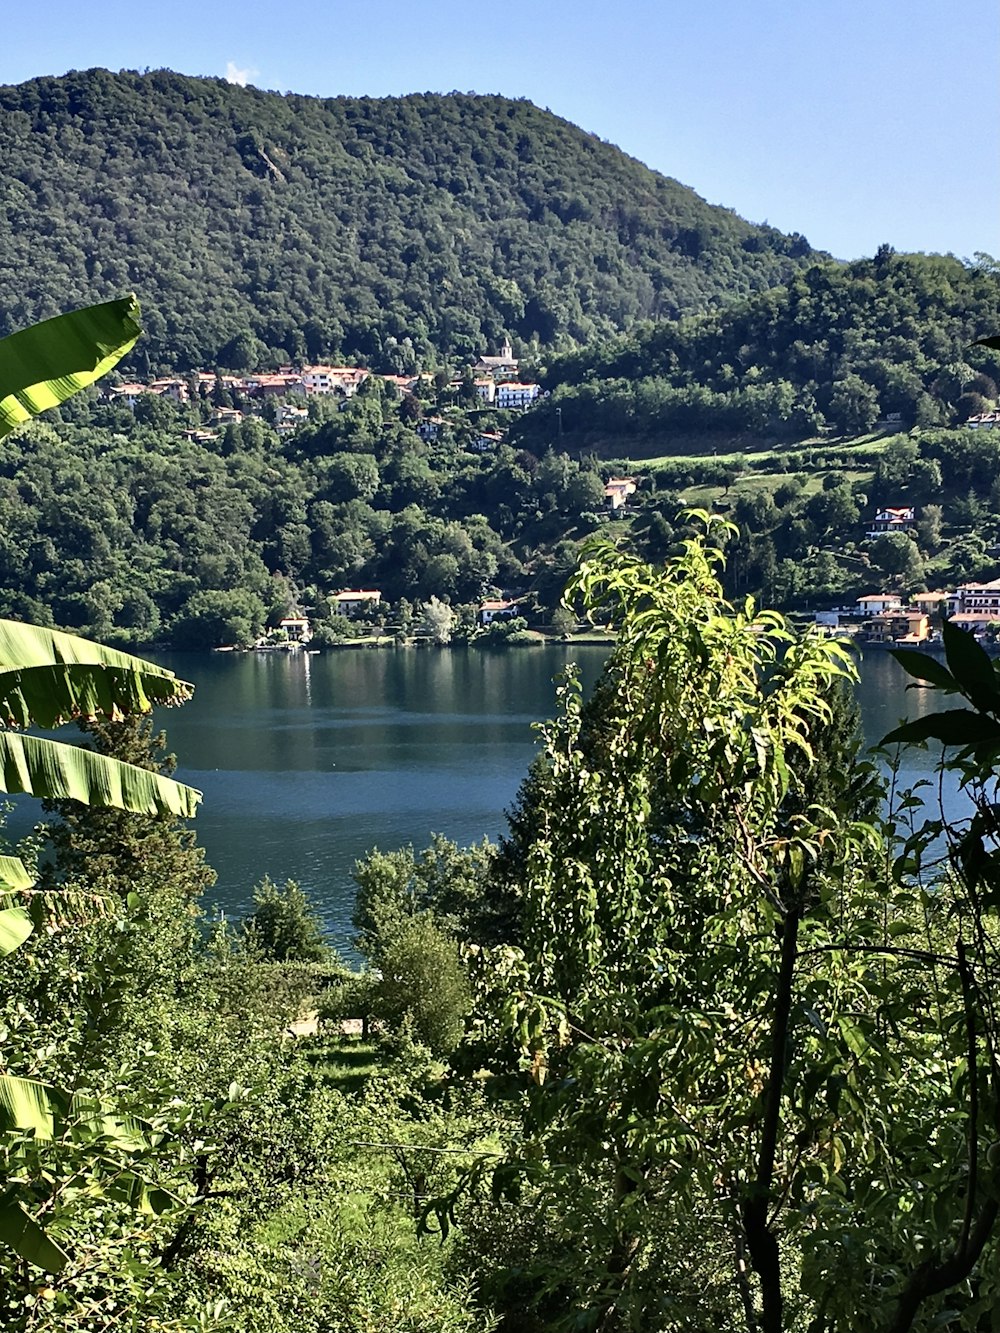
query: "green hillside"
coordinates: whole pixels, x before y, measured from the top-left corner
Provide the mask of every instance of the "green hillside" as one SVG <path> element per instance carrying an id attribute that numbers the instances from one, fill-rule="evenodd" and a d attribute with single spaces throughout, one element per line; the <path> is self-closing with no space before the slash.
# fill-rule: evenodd
<path id="1" fill-rule="evenodd" d="M 609 440 L 613 453 L 629 450 L 647 455 L 702 452 L 708 434 L 722 450 L 738 439 L 803 440 L 825 429 L 849 436 L 865 432 L 881 419 L 905 428 L 958 424 L 994 405 L 1000 373 L 1000 354 L 972 344 L 1000 327 L 1000 265 L 984 254 L 969 265 L 951 256 L 898 255 L 885 245 L 873 259 L 842 265 L 828 261 L 812 264 L 786 284 L 707 315 L 642 326 L 625 335 L 595 343 L 552 359 L 544 379 L 553 396 L 524 419 L 519 436 L 528 447 L 561 434 L 566 441 L 593 446 Z"/>
<path id="2" fill-rule="evenodd" d="M 71 306 L 136 289 L 149 333 L 144 352 L 156 367 L 224 364 L 238 370 L 259 360 L 342 356 L 401 373 L 436 356 L 483 351 L 506 331 L 521 341 L 557 347 L 626 329 L 638 320 L 702 311 L 785 281 L 813 254 L 804 238 L 749 224 L 580 129 L 525 101 L 462 94 L 327 100 L 271 93 L 162 71 L 141 74 L 91 70 L 0 89 L 0 168 L 5 185 L 0 242 L 0 281 L 6 294 L 0 333 Z"/>

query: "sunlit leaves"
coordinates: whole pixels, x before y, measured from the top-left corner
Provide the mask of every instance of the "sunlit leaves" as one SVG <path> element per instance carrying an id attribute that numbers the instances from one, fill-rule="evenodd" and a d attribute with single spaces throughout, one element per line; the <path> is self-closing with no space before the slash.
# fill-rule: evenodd
<path id="1" fill-rule="evenodd" d="M 134 295 L 104 304 L 80 309 L 19 331 L 0 341 L 0 437 L 44 410 L 55 407 L 108 372 L 135 344 L 141 332 L 138 303 Z"/>

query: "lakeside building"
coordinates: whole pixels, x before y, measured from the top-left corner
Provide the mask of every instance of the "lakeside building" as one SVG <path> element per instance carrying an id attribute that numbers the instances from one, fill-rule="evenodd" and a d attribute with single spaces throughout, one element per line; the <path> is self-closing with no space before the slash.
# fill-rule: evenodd
<path id="1" fill-rule="evenodd" d="M 493 621 L 514 619 L 519 613 L 517 600 L 499 599 L 487 599 L 480 604 L 478 615 L 479 623 L 484 626 L 490 625 Z"/>
<path id="2" fill-rule="evenodd" d="M 929 617 L 924 612 L 917 610 L 906 610 L 901 612 L 888 611 L 869 618 L 866 624 L 865 640 L 872 643 L 918 644 L 926 641 L 930 635 Z"/>
<path id="3" fill-rule="evenodd" d="M 999 616 L 985 612 L 959 612 L 949 618 L 950 623 L 958 627 L 975 634 L 983 633 L 991 626 L 995 626 L 1000 620 Z"/>
<path id="4" fill-rule="evenodd" d="M 972 582 L 958 586 L 955 591 L 947 594 L 947 611 L 949 618 L 955 621 L 956 617 L 971 614 L 987 614 L 993 622 L 1000 621 L 1000 578 L 984 583 Z"/>
<path id="5" fill-rule="evenodd" d="M 310 622 L 306 616 L 291 616 L 282 618 L 277 627 L 285 632 L 289 641 L 307 644 L 312 639 L 312 631 Z"/>
<path id="6" fill-rule="evenodd" d="M 360 610 L 370 607 L 378 606 L 383 598 L 380 590 L 344 590 L 331 596 L 330 601 L 336 613 L 348 616 L 353 616 Z"/>

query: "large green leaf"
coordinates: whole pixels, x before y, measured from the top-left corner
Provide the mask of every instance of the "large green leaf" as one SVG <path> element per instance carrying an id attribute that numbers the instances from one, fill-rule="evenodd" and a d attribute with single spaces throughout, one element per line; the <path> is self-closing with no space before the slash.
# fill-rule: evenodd
<path id="1" fill-rule="evenodd" d="M 1000 723 L 971 710 L 960 709 L 927 715 L 901 725 L 883 737 L 879 744 L 912 743 L 935 739 L 946 745 L 967 746 L 1000 746 Z"/>
<path id="2" fill-rule="evenodd" d="M 133 347 L 140 333 L 139 306 L 134 294 L 111 302 L 73 311 L 28 328 L 0 340 L 0 438 L 42 411 L 55 407 L 108 372 Z"/>
<path id="3" fill-rule="evenodd" d="M 37 1080 L 4 1074 L 0 1076 L 0 1132 L 21 1131 L 33 1133 L 37 1139 L 51 1140 L 57 1136 L 57 1121 L 65 1117 L 69 1108 L 69 1098 L 62 1090 Z"/>
<path id="4" fill-rule="evenodd" d="M 202 794 L 195 789 L 155 773 L 79 747 L 9 731 L 0 731 L 0 790 L 10 793 L 24 793 L 48 799 L 72 799 L 85 804 L 123 809 L 144 814 L 171 814 L 187 818 L 193 818 Z"/>
<path id="5" fill-rule="evenodd" d="M 0 956 L 5 956 L 13 952 L 22 945 L 32 932 L 34 925 L 28 912 L 22 907 L 0 908 Z"/>
<path id="6" fill-rule="evenodd" d="M 0 718 L 16 725 L 54 726 L 66 718 L 103 714 L 107 716 L 147 711 L 155 704 L 178 704 L 190 698 L 193 687 L 179 679 L 168 669 L 80 637 L 0 618 Z"/>
<path id="7" fill-rule="evenodd" d="M 117 668 L 80 664 L 63 666 L 45 666 L 0 673 L 0 721 L 19 727 L 35 726 L 50 729 L 72 719 L 102 716 L 115 719 L 124 715 L 149 712 L 155 704 L 171 705 L 188 696 L 181 690 L 185 683 L 172 678 Z"/>
<path id="8" fill-rule="evenodd" d="M 0 893 L 8 890 L 21 891 L 29 889 L 34 885 L 35 879 L 27 870 L 22 861 L 18 857 L 0 855 Z"/>
<path id="9" fill-rule="evenodd" d="M 148 1146 L 148 1124 L 135 1116 L 109 1111 L 101 1100 L 89 1094 L 74 1093 L 70 1098 L 68 1112 L 72 1135 L 75 1139 L 85 1141 L 101 1137 L 120 1150 L 131 1152 L 139 1151 Z"/>
<path id="10" fill-rule="evenodd" d="M 151 1184 L 133 1173 L 121 1173 L 108 1190 L 109 1195 L 126 1203 L 137 1211 L 149 1215 L 159 1215 L 166 1211 L 183 1205 L 183 1199 L 160 1187 Z"/>
<path id="11" fill-rule="evenodd" d="M 51 1239 L 17 1201 L 8 1198 L 0 1203 L 0 1242 L 5 1243 L 26 1261 L 49 1272 L 59 1272 L 69 1260 L 69 1255 Z"/>
<path id="12" fill-rule="evenodd" d="M 948 619 L 942 623 L 942 636 L 948 668 L 962 691 L 979 710 L 993 712 L 1000 708 L 1000 693 L 993 662 L 971 632 L 958 627 Z"/>
<path id="13" fill-rule="evenodd" d="M 891 654 L 907 673 L 919 681 L 929 683 L 947 692 L 957 692 L 959 687 L 954 678 L 944 665 L 929 655 L 914 650 L 894 649 Z"/>

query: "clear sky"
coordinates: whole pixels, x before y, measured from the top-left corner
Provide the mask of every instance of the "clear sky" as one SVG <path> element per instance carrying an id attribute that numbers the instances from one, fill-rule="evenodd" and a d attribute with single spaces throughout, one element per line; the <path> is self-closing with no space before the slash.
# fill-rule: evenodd
<path id="1" fill-rule="evenodd" d="M 148 6 L 104 0 L 87 7 L 65 0 L 50 0 L 42 8 L 9 6 L 0 56 L 0 84 L 100 65 L 114 70 L 168 67 L 184 73 L 231 77 L 263 88 L 325 96 L 462 90 L 529 98 L 749 219 L 805 234 L 813 245 L 846 259 L 871 254 L 885 240 L 899 250 L 950 251 L 965 258 L 982 249 L 1000 257 L 1000 10 L 994 0 L 598 0 L 510 0 L 499 6 L 436 0 L 344 4 L 342 0 L 180 0 Z"/>

